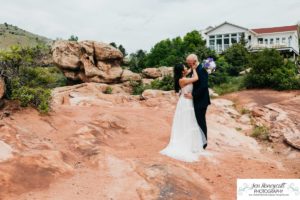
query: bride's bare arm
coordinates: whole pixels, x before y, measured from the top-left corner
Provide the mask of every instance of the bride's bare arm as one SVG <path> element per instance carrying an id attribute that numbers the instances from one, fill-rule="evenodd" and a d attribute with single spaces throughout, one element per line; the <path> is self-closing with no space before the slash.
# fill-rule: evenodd
<path id="1" fill-rule="evenodd" d="M 189 78 L 183 78 L 179 80 L 179 83 L 181 87 L 185 87 L 184 86 L 197 81 L 198 79 L 198 75 L 196 69 L 193 69 L 193 77 Z"/>
<path id="2" fill-rule="evenodd" d="M 189 68 L 187 72 L 188 75 L 192 70 L 192 68 Z"/>

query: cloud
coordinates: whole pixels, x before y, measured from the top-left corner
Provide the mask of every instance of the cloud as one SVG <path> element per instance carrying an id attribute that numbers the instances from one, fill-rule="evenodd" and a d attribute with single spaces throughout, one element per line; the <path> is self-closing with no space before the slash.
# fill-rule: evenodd
<path id="1" fill-rule="evenodd" d="M 190 31 L 194 30 L 198 30 L 227 21 L 249 28 L 275 26 L 295 24 L 300 18 L 300 2 L 297 0 L 284 1 L 280 0 L 254 0 L 250 1 L 234 0 L 229 0 L 225 1 L 219 0 L 131 0 L 124 1 L 110 0 L 54 0 L 50 1 L 46 0 L 16 0 L 12 1 L 0 0 L 1 7 L 0 18 L 0 23 L 6 22 L 15 25 L 32 32 L 52 38 L 67 38 L 73 34 L 78 36 L 80 40 L 88 39 L 121 44 L 130 52 L 140 49 L 148 50 L 157 42 L 163 39 L 172 37 L 181 36 Z"/>

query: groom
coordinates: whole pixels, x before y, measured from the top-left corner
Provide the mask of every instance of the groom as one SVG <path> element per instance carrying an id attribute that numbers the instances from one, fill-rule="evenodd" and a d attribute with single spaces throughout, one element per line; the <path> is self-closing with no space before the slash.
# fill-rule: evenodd
<path id="1" fill-rule="evenodd" d="M 188 65 L 192 68 L 195 67 L 199 78 L 198 81 L 194 82 L 193 85 L 193 89 L 192 93 L 189 93 L 185 94 L 185 98 L 193 99 L 195 113 L 197 121 L 203 132 L 207 141 L 207 128 L 205 115 L 206 115 L 207 108 L 210 103 L 210 99 L 208 87 L 208 73 L 199 62 L 197 57 L 195 54 L 191 54 L 187 57 L 186 61 Z M 205 149 L 207 146 L 207 142 L 203 147 Z"/>

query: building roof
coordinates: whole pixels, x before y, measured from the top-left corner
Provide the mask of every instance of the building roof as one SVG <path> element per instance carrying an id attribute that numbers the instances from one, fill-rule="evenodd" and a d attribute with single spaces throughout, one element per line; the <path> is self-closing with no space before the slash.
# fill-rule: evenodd
<path id="1" fill-rule="evenodd" d="M 206 32 L 204 33 L 206 34 L 214 30 L 215 30 L 220 27 L 226 24 L 227 24 L 240 28 L 246 30 L 250 30 L 248 29 L 243 27 L 230 23 L 226 21 L 225 22 L 217 26 L 215 26 L 215 27 L 210 29 Z"/>
<path id="2" fill-rule="evenodd" d="M 286 26 L 278 27 L 264 28 L 250 29 L 254 32 L 259 34 L 268 33 L 281 32 L 296 31 L 298 30 L 298 25 L 294 25 L 290 26 Z"/>

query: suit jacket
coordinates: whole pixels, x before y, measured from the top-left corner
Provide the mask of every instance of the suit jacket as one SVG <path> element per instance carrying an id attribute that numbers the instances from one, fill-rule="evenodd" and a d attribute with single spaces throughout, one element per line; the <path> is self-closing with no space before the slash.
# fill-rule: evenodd
<path id="1" fill-rule="evenodd" d="M 209 104 L 210 105 L 211 104 L 210 99 L 208 87 L 208 75 L 207 71 L 203 68 L 201 63 L 200 63 L 196 70 L 198 75 L 198 79 L 197 81 L 193 83 L 193 89 L 192 93 L 194 105 L 195 109 L 207 108 Z"/>

